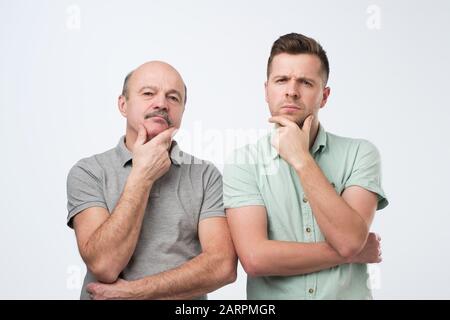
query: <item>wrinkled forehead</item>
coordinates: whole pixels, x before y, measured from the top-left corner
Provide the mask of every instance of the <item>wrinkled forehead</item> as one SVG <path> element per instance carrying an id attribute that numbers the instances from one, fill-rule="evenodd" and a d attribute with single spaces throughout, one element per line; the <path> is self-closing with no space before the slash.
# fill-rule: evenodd
<path id="1" fill-rule="evenodd" d="M 138 90 L 145 86 L 150 86 L 158 88 L 164 90 L 176 90 L 184 95 L 184 82 L 179 73 L 173 68 L 167 65 L 156 65 L 150 64 L 139 67 L 135 70 L 130 80 L 130 86 L 131 90 Z"/>
<path id="2" fill-rule="evenodd" d="M 272 60 L 270 77 L 283 76 L 290 76 L 311 78 L 315 78 L 322 77 L 322 67 L 320 59 L 317 56 L 309 54 L 278 54 Z"/>

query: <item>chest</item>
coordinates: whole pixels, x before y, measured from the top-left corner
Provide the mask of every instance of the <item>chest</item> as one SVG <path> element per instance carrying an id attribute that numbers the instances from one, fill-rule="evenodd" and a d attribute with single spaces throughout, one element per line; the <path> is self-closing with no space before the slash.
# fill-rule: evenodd
<path id="1" fill-rule="evenodd" d="M 154 183 L 151 189 L 145 210 L 143 229 L 153 229 L 146 234 L 152 234 L 156 229 L 157 231 L 174 229 L 190 231 L 196 235 L 199 216 L 203 199 L 202 194 L 203 194 L 201 182 L 197 181 L 192 181 L 193 177 L 183 168 L 172 165 L 168 172 Z M 105 175 L 103 181 L 104 198 L 105 198 L 109 212 L 113 213 L 114 209 L 122 196 L 131 167 L 127 167 Z"/>
<path id="2" fill-rule="evenodd" d="M 258 186 L 266 207 L 268 222 L 268 229 L 269 237 L 273 239 L 308 242 L 322 241 L 324 238 L 316 221 L 307 196 L 304 191 L 301 181 L 294 169 L 290 166 L 282 159 L 277 159 L 272 163 L 270 172 L 262 170 L 258 173 Z M 346 179 L 346 172 L 343 170 L 336 170 L 332 167 L 325 165 L 321 166 L 321 162 L 316 162 L 327 179 L 339 195 L 343 192 Z"/>

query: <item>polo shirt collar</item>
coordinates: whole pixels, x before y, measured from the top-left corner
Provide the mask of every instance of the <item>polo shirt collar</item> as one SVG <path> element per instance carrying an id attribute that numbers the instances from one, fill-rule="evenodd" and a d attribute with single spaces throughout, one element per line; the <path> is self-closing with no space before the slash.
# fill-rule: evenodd
<path id="1" fill-rule="evenodd" d="M 117 146 L 116 147 L 116 151 L 118 158 L 119 156 L 120 163 L 122 167 L 126 165 L 132 158 L 132 154 L 128 149 L 125 144 L 125 136 L 122 136 L 119 140 L 119 142 Z"/>
<path id="2" fill-rule="evenodd" d="M 126 147 L 125 140 L 125 136 L 122 136 L 119 141 L 118 145 L 116 147 L 116 152 L 119 158 L 122 167 L 129 163 L 132 159 L 133 156 L 129 149 Z M 173 139 L 169 154 L 169 158 L 170 157 L 172 162 L 176 165 L 180 165 L 183 161 L 183 156 L 184 154 L 179 147 L 176 141 L 174 140 Z"/>
<path id="3" fill-rule="evenodd" d="M 174 140 L 173 139 L 172 144 L 169 152 L 169 156 L 171 159 L 172 163 L 178 166 L 185 162 L 182 160 L 184 159 L 184 155 L 183 151 L 179 148 L 178 143 Z"/>
<path id="4" fill-rule="evenodd" d="M 319 122 L 319 127 L 317 136 L 316 137 L 315 141 L 311 149 L 311 154 L 314 155 L 317 151 L 322 152 L 325 147 L 326 149 L 327 143 L 327 136 L 326 132 L 321 124 Z"/>
<path id="5" fill-rule="evenodd" d="M 326 147 L 327 143 L 327 136 L 326 132 L 321 124 L 319 122 L 319 127 L 317 135 L 313 145 L 311 149 L 311 154 L 313 155 L 318 152 L 322 152 Z M 275 159 L 279 157 L 279 155 L 275 148 L 271 145 L 270 146 L 270 155 L 272 159 Z M 270 144 L 275 131 L 275 129 L 273 129 L 270 135 Z"/>

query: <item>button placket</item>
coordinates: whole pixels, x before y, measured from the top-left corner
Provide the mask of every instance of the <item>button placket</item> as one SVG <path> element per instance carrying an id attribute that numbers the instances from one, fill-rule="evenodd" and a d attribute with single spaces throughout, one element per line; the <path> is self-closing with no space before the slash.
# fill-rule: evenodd
<path id="1" fill-rule="evenodd" d="M 306 197 L 304 193 L 302 196 L 302 203 L 301 205 L 303 214 L 304 236 L 305 240 L 308 242 L 314 242 L 313 232 L 312 227 L 313 218 L 312 217 L 312 212 Z"/>
<path id="2" fill-rule="evenodd" d="M 306 279 L 306 298 L 309 299 L 315 299 L 316 295 L 316 279 L 314 275 L 310 273 Z"/>
<path id="3" fill-rule="evenodd" d="M 314 274 L 309 274 L 309 275 L 306 280 L 306 294 L 307 298 L 312 299 L 313 299 L 316 297 L 317 289 L 317 276 Z"/>

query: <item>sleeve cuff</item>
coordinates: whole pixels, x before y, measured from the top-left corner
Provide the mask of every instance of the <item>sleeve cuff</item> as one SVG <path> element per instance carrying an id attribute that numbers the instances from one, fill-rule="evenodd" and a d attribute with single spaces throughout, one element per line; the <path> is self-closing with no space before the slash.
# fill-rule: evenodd
<path id="1" fill-rule="evenodd" d="M 86 202 L 88 203 L 84 203 L 75 207 L 71 210 L 70 211 L 67 218 L 67 225 L 71 228 L 73 229 L 73 217 L 75 216 L 82 211 L 88 208 L 93 207 L 101 207 L 107 209 L 108 209 L 105 203 L 103 202 Z"/>
<path id="2" fill-rule="evenodd" d="M 376 194 L 377 194 L 378 201 L 377 206 L 377 210 L 380 210 L 386 207 L 389 203 L 382 189 L 377 185 L 373 183 L 371 183 L 367 181 L 350 181 L 345 184 L 345 186 L 344 190 L 349 187 L 352 186 L 358 186 L 363 188 Z"/>

